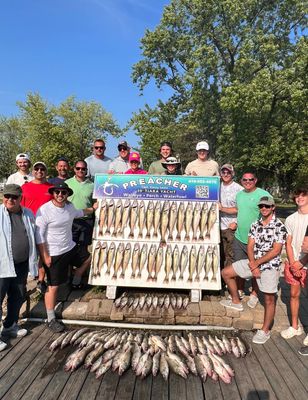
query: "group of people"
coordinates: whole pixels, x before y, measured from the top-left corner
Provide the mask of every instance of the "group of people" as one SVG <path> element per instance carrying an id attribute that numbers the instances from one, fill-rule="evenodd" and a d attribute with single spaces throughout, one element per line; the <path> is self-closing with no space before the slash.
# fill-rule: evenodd
<path id="1" fill-rule="evenodd" d="M 95 173 L 125 174 L 183 175 L 180 161 L 174 156 L 172 144 L 166 141 L 160 144 L 159 159 L 151 163 L 147 172 L 143 169 L 142 160 L 139 153 L 132 151 L 125 140 L 118 144 L 119 155 L 113 160 L 105 156 L 105 142 L 101 139 L 96 139 L 93 146 L 93 154 L 85 159 L 76 161 L 73 167 L 74 175 L 70 176 L 69 160 L 62 156 L 56 163 L 57 177 L 49 178 L 46 164 L 42 161 L 35 162 L 31 171 L 31 161 L 26 153 L 17 154 L 16 161 L 18 171 L 9 177 L 4 188 L 2 205 L 0 209 L 0 245 L 4 251 L 0 261 L 0 313 L 4 299 L 7 294 L 7 314 L 1 328 L 1 336 L 24 336 L 28 332 L 18 326 L 19 312 L 24 299 L 28 272 L 38 278 L 38 290 L 44 293 L 48 327 L 55 332 L 62 332 L 66 327 L 55 316 L 55 308 L 58 286 L 67 282 L 70 265 L 75 267 L 71 283 L 73 289 L 82 287 L 82 276 L 89 267 L 91 259 L 88 247 L 91 243 L 95 212 L 97 204 L 93 197 Z M 264 294 L 264 324 L 253 337 L 254 343 L 263 344 L 268 340 L 275 313 L 276 296 L 280 277 L 282 248 L 286 244 L 287 258 L 284 271 L 286 282 L 291 285 L 291 326 L 280 334 L 287 339 L 304 332 L 298 321 L 300 290 L 307 282 L 306 274 L 308 261 L 307 227 L 308 223 L 308 189 L 304 187 L 294 191 L 294 200 L 298 208 L 297 212 L 288 217 L 284 225 L 275 215 L 275 203 L 270 193 L 258 187 L 256 174 L 247 170 L 241 177 L 240 184 L 234 181 L 235 172 L 233 166 L 227 163 L 219 167 L 218 163 L 209 157 L 209 145 L 205 140 L 196 144 L 197 158 L 186 166 L 184 175 L 201 176 L 221 176 L 219 209 L 220 213 L 222 278 L 230 293 L 230 297 L 220 302 L 222 306 L 239 311 L 244 309 L 242 302 L 245 280 L 252 279 L 252 288 L 247 305 L 253 309 L 259 301 L 259 291 Z M 0 340 L 0 351 L 6 347 L 6 343 Z M 299 350 L 307 356 L 308 347 Z M 303 345 L 308 346 L 308 334 Z"/>

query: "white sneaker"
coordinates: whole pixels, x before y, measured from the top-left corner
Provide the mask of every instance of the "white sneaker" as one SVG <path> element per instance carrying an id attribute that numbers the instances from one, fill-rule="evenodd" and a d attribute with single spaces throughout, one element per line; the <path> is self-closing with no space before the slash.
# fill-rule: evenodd
<path id="1" fill-rule="evenodd" d="M 291 326 L 290 327 L 282 331 L 281 332 L 281 336 L 285 339 L 289 339 L 295 336 L 301 336 L 299 335 L 303 334 L 303 328 L 300 326 L 296 329 Z"/>
<path id="2" fill-rule="evenodd" d="M 232 300 L 224 299 L 225 300 L 221 300 L 220 303 L 221 305 L 227 308 L 230 308 L 239 311 L 243 311 L 243 306 L 240 302 L 239 304 L 232 303 Z"/>
<path id="3" fill-rule="evenodd" d="M 254 343 L 258 344 L 262 344 L 266 343 L 267 340 L 270 339 L 270 332 L 267 333 L 262 330 L 258 330 L 256 334 L 253 336 L 252 341 Z"/>
<path id="4" fill-rule="evenodd" d="M 259 300 L 258 297 L 252 294 L 250 294 L 249 299 L 247 303 L 247 306 L 251 308 L 255 308 Z"/>
<path id="5" fill-rule="evenodd" d="M 308 334 L 307 334 L 303 341 L 304 346 L 308 346 Z"/>
<path id="6" fill-rule="evenodd" d="M 7 328 L 6 329 L 3 325 L 2 327 L 1 334 L 4 336 L 14 337 L 14 338 L 18 337 L 22 337 L 26 336 L 28 332 L 27 329 L 21 328 L 19 327 L 17 323 L 14 323 L 11 327 Z"/>
<path id="7" fill-rule="evenodd" d="M 7 343 L 4 342 L 0 340 L 0 351 L 2 351 L 7 347 Z"/>
<path id="8" fill-rule="evenodd" d="M 244 299 L 245 295 L 244 291 L 242 290 L 238 290 L 239 299 L 241 300 Z M 232 300 L 232 297 L 230 293 L 228 296 L 228 300 Z"/>

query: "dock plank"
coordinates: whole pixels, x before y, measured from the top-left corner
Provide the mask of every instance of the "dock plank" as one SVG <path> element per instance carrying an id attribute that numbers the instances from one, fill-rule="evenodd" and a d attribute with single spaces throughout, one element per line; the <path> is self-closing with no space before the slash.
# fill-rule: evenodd
<path id="1" fill-rule="evenodd" d="M 154 400 L 160 399 L 161 400 L 168 400 L 168 381 L 164 380 L 161 374 L 158 374 L 157 376 L 153 378 L 152 384 L 151 399 Z"/>
<path id="2" fill-rule="evenodd" d="M 100 386 L 101 382 L 100 380 L 96 378 L 95 373 L 93 373 L 88 370 L 88 373 L 85 380 L 83 385 L 77 397 L 74 397 L 80 400 L 93 400 L 96 398 L 96 394 Z M 61 395 L 61 400 L 62 400 L 62 396 Z"/>
<path id="3" fill-rule="evenodd" d="M 171 371 L 169 378 L 169 399 L 172 400 L 186 400 L 186 380 L 178 375 L 177 375 L 172 372 Z"/>
<path id="4" fill-rule="evenodd" d="M 79 368 L 78 370 L 71 373 L 69 378 L 63 390 L 60 395 L 61 400 L 73 400 L 77 399 L 78 396 L 89 373 L 88 369 L 83 368 Z"/>
<path id="5" fill-rule="evenodd" d="M 111 400 L 115 399 L 115 395 L 117 388 L 117 386 L 119 381 L 119 377 L 116 373 L 115 375 L 110 369 L 103 377 L 97 395 L 97 399 Z"/>
<path id="6" fill-rule="evenodd" d="M 189 374 L 189 375 L 186 382 L 186 398 L 190 400 L 200 400 L 204 398 L 202 382 L 199 376 L 195 376 L 191 374 Z"/>
<path id="7" fill-rule="evenodd" d="M 136 378 L 135 385 L 135 389 L 133 395 L 133 400 L 141 400 L 150 399 L 152 387 L 152 379 L 153 379 L 152 375 L 149 375 L 143 379 L 139 377 Z"/>
<path id="8" fill-rule="evenodd" d="M 247 363 L 249 363 L 249 357 L 235 359 L 235 357 L 230 355 L 223 357 L 227 363 L 231 366 L 235 373 L 235 377 L 232 378 L 232 380 L 235 380 L 238 389 L 242 399 L 259 400 L 259 397 L 257 393 L 253 382 L 249 374 L 247 367 Z"/>
<path id="9" fill-rule="evenodd" d="M 115 398 L 118 400 L 124 400 L 131 399 L 133 396 L 136 379 L 136 374 L 130 369 L 127 371 L 120 377 L 119 382 L 117 387 L 116 396 Z"/>
<path id="10" fill-rule="evenodd" d="M 223 400 L 223 397 L 220 386 L 220 383 L 218 382 L 213 381 L 210 377 L 207 377 L 207 379 L 205 383 L 203 383 L 204 398 L 207 400 Z"/>

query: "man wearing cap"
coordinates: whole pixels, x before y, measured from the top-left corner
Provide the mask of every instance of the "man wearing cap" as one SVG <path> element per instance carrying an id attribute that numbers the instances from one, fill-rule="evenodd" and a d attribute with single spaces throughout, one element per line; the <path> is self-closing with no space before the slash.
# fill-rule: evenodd
<path id="1" fill-rule="evenodd" d="M 3 203 L 0 207 L 0 246 L 1 250 L 0 265 L 0 322 L 2 319 L 2 305 L 5 297 L 7 296 L 7 314 L 2 324 L 1 333 L 1 337 L 24 337 L 27 333 L 27 329 L 22 329 L 17 325 L 18 321 L 20 309 L 25 299 L 27 277 L 29 272 L 33 277 L 37 275 L 37 257 L 35 239 L 35 223 L 33 213 L 28 209 L 21 207 L 22 190 L 20 186 L 15 184 L 8 184 L 4 186 L 3 195 Z M 8 345 L 4 341 L 0 340 L 0 352 Z"/>
<path id="2" fill-rule="evenodd" d="M 165 162 L 168 157 L 172 156 L 172 152 L 173 152 L 171 143 L 167 141 L 165 141 L 161 143 L 160 148 L 160 154 L 161 158 L 158 160 L 151 163 L 149 167 L 148 173 L 154 175 L 165 175 L 165 169 L 161 163 Z"/>
<path id="3" fill-rule="evenodd" d="M 94 180 L 94 177 L 96 173 L 98 173 L 107 174 L 110 168 L 109 168 L 111 160 L 110 158 L 104 155 L 106 148 L 105 143 L 103 139 L 96 139 L 94 143 L 93 150 L 93 155 L 90 156 L 85 159 L 85 161 L 87 164 L 88 168 L 87 172 L 87 176 Z"/>
<path id="4" fill-rule="evenodd" d="M 130 147 L 126 141 L 120 141 L 118 145 L 119 156 L 117 157 L 110 163 L 108 173 L 111 174 L 122 174 L 126 172 L 129 168 L 130 167 L 129 162 L 129 157 Z"/>
<path id="5" fill-rule="evenodd" d="M 166 162 L 162 162 L 162 165 L 165 169 L 165 175 L 182 175 L 181 164 L 177 159 L 176 157 L 169 157 L 164 161 Z"/>
<path id="6" fill-rule="evenodd" d="M 237 227 L 237 217 L 236 198 L 236 194 L 244 188 L 233 180 L 234 174 L 234 167 L 230 164 L 224 164 L 220 170 L 221 183 L 220 190 L 220 201 L 219 205 L 220 213 L 220 223 L 222 246 L 222 260 L 224 266 L 229 265 L 233 262 L 233 250 L 232 246 L 234 238 L 234 233 Z"/>
<path id="7" fill-rule="evenodd" d="M 58 173 L 59 174 L 55 177 L 47 179 L 49 180 L 47 181 L 53 185 L 55 185 L 61 183 L 62 183 L 67 179 L 69 178 L 69 167 L 68 160 L 64 157 L 60 157 L 57 161 L 55 167 Z"/>
<path id="8" fill-rule="evenodd" d="M 73 191 L 64 183 L 49 188 L 49 192 L 52 197 L 50 201 L 40 207 L 36 216 L 36 240 L 40 254 L 47 276 L 48 287 L 45 296 L 45 303 L 47 314 L 48 325 L 49 329 L 55 332 L 62 332 L 65 328 L 62 322 L 58 321 L 55 316 L 55 307 L 58 288 L 60 284 L 66 283 L 68 276 L 68 270 L 70 264 L 79 267 L 76 272 L 80 277 L 85 271 L 85 262 L 88 258 L 88 255 L 79 254 L 80 249 L 73 240 L 72 235 L 72 225 L 75 218 L 80 218 L 86 214 L 90 214 L 94 212 L 95 206 L 84 210 L 77 210 L 72 203 L 67 201 L 68 197 L 73 195 Z"/>
<path id="9" fill-rule="evenodd" d="M 131 152 L 133 153 L 130 153 L 129 158 L 130 169 L 129 169 L 124 173 L 127 174 L 147 174 L 147 171 L 144 170 L 140 168 L 140 157 L 139 153 L 135 152 Z"/>
<path id="10" fill-rule="evenodd" d="M 209 151 L 209 147 L 208 142 L 202 141 L 197 143 L 196 147 L 197 155 L 197 159 L 189 163 L 186 167 L 185 171 L 185 175 L 204 176 L 219 176 L 219 167 L 217 162 L 213 160 L 208 158 Z"/>
<path id="11" fill-rule="evenodd" d="M 10 175 L 7 180 L 7 184 L 11 184 L 13 183 L 18 185 L 21 186 L 25 183 L 29 182 L 34 179 L 33 175 L 30 172 L 31 162 L 29 156 L 25 153 L 21 153 L 16 156 L 16 163 L 18 170 L 16 173 Z"/>
<path id="12" fill-rule="evenodd" d="M 265 308 L 263 325 L 261 329 L 257 331 L 252 340 L 255 344 L 264 344 L 270 337 L 270 329 L 274 319 L 275 311 L 275 296 L 278 290 L 278 285 L 280 273 L 281 259 L 281 251 L 286 239 L 287 230 L 281 221 L 275 217 L 275 204 L 273 198 L 269 196 L 262 196 L 258 202 L 258 207 L 260 211 L 261 218 L 252 224 L 249 231 L 248 248 L 248 258 L 237 261 L 226 267 L 222 271 L 222 276 L 226 283 L 230 292 L 232 299 L 221 300 L 220 304 L 227 308 L 233 309 L 239 311 L 243 311 L 243 306 L 239 300 L 236 281 L 236 277 L 239 276 L 244 279 L 255 277 L 260 291 L 264 292 L 264 304 Z"/>

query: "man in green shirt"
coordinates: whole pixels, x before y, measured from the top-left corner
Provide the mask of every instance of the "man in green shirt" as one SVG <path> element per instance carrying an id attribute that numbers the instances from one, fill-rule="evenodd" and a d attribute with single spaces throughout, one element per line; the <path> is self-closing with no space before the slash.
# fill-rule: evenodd
<path id="1" fill-rule="evenodd" d="M 166 159 L 172 155 L 172 145 L 169 141 L 165 141 L 161 143 L 160 148 L 160 154 L 161 158 L 158 160 L 151 163 L 148 170 L 148 174 L 155 175 L 165 175 L 165 169 L 161 163 L 165 163 Z"/>
<path id="2" fill-rule="evenodd" d="M 79 160 L 75 163 L 74 170 L 75 175 L 71 178 L 66 180 L 65 183 L 74 191 L 73 195 L 69 196 L 68 200 L 74 205 L 76 209 L 87 209 L 92 207 L 93 203 L 92 197 L 94 188 L 94 184 L 90 179 L 86 177 L 87 173 L 87 163 L 83 160 Z M 91 258 L 87 248 L 92 242 L 92 237 L 94 222 L 93 215 L 88 215 L 81 218 L 74 219 L 73 226 L 72 225 L 73 240 L 80 248 L 82 250 L 82 254 L 88 254 L 89 256 L 86 261 L 90 267 Z M 72 289 L 78 289 L 82 287 L 81 281 L 81 277 L 74 275 L 72 283 Z"/>

